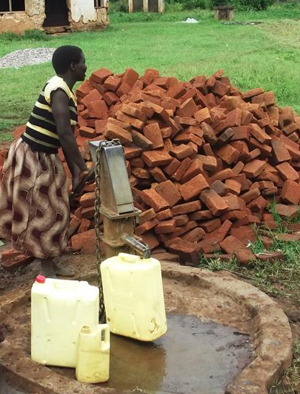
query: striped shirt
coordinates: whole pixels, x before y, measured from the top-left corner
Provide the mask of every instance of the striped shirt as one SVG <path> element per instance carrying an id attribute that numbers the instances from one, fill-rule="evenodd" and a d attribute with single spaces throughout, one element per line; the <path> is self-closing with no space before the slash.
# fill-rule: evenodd
<path id="1" fill-rule="evenodd" d="M 70 126 L 75 126 L 77 123 L 77 104 L 76 99 L 73 93 L 65 82 L 61 77 L 55 76 L 48 81 L 40 94 L 31 113 L 29 120 L 26 125 L 26 129 L 21 138 L 30 146 L 35 150 L 47 153 L 57 153 L 60 146 L 61 146 L 51 107 L 51 93 L 61 88 L 67 95 L 69 99 L 70 121 Z"/>

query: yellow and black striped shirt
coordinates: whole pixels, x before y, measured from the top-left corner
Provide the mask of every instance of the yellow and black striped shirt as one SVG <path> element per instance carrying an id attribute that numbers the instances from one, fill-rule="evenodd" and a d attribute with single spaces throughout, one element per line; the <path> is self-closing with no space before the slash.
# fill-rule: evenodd
<path id="1" fill-rule="evenodd" d="M 76 99 L 73 93 L 65 82 L 61 77 L 55 76 L 49 80 L 41 92 L 30 116 L 29 120 L 26 125 L 26 129 L 21 138 L 36 151 L 41 151 L 47 153 L 57 153 L 60 146 L 61 146 L 51 107 L 51 93 L 61 88 L 67 95 L 69 99 L 70 121 L 71 126 L 75 126 L 77 123 L 77 104 Z"/>

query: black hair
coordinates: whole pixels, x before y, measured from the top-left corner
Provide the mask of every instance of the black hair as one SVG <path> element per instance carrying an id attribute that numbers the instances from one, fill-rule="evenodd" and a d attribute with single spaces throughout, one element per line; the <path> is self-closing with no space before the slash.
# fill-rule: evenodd
<path id="1" fill-rule="evenodd" d="M 71 65 L 71 63 L 75 63 L 75 64 L 79 63 L 83 52 L 79 47 L 70 45 L 65 45 L 56 49 L 53 54 L 52 59 L 52 64 L 54 69 L 57 74 L 62 74 L 68 71 Z"/>

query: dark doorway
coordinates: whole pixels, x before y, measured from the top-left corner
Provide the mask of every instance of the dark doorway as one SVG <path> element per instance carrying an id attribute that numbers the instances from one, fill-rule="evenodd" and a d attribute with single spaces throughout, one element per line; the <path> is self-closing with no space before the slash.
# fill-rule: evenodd
<path id="1" fill-rule="evenodd" d="M 134 12 L 142 12 L 143 10 L 143 0 L 133 0 L 133 8 Z"/>
<path id="2" fill-rule="evenodd" d="M 148 4 L 148 8 L 149 12 L 158 12 L 158 0 L 149 0 Z"/>
<path id="3" fill-rule="evenodd" d="M 45 27 L 64 26 L 69 25 L 68 16 L 68 8 L 66 2 L 66 0 L 45 0 L 45 10 L 46 18 L 45 18 L 43 26 Z"/>

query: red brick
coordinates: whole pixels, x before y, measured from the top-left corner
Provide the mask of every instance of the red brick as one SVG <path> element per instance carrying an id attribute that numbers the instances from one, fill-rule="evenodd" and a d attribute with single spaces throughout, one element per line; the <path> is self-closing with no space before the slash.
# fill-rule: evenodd
<path id="1" fill-rule="evenodd" d="M 81 126 L 79 129 L 79 134 L 83 137 L 90 139 L 96 137 L 97 135 L 96 131 L 93 128 Z"/>
<path id="2" fill-rule="evenodd" d="M 201 161 L 197 158 L 195 158 L 190 166 L 182 177 L 181 180 L 182 183 L 184 183 L 190 180 L 203 171 L 203 165 Z"/>
<path id="3" fill-rule="evenodd" d="M 82 219 L 81 223 L 78 229 L 78 234 L 81 233 L 83 233 L 89 230 L 91 225 L 91 221 L 88 219 Z"/>
<path id="4" fill-rule="evenodd" d="M 234 174 L 230 168 L 226 168 L 226 169 L 216 172 L 215 174 L 210 177 L 210 183 L 212 183 L 217 180 L 223 181 L 224 180 L 229 179 L 227 178 L 232 178 Z"/>
<path id="5" fill-rule="evenodd" d="M 198 242 L 202 239 L 205 234 L 205 232 L 202 228 L 198 227 L 188 232 L 182 236 L 182 239 L 185 241 L 191 242 L 193 243 Z"/>
<path id="6" fill-rule="evenodd" d="M 184 95 L 186 92 L 186 90 L 183 84 L 184 83 L 177 83 L 169 88 L 166 94 L 168 96 L 177 99 Z"/>
<path id="7" fill-rule="evenodd" d="M 231 228 L 230 235 L 234 236 L 236 238 L 240 241 L 246 246 L 250 243 L 248 242 L 255 243 L 257 240 L 257 236 L 255 232 L 251 226 L 241 226 L 237 228 Z"/>
<path id="8" fill-rule="evenodd" d="M 131 169 L 131 173 L 138 178 L 143 179 L 149 179 L 151 178 L 151 174 L 149 170 L 145 168 L 134 167 Z"/>
<path id="9" fill-rule="evenodd" d="M 129 104 L 123 103 L 120 108 L 121 112 L 127 115 L 140 120 L 140 121 L 145 122 L 147 119 L 147 115 L 141 111 L 139 107 L 136 106 L 136 104 Z"/>
<path id="10" fill-rule="evenodd" d="M 156 214 L 153 208 L 151 208 L 147 210 L 142 212 L 139 216 L 139 224 L 141 225 L 147 221 L 149 221 L 155 218 L 156 216 Z"/>
<path id="11" fill-rule="evenodd" d="M 221 226 L 215 230 L 205 235 L 204 239 L 212 239 L 216 242 L 219 243 L 224 240 L 232 226 L 232 222 L 228 220 L 225 220 Z"/>
<path id="12" fill-rule="evenodd" d="M 121 83 L 122 82 L 120 78 L 114 75 L 110 76 L 104 81 L 103 86 L 106 89 L 113 92 L 117 91 L 117 90 Z"/>
<path id="13" fill-rule="evenodd" d="M 113 73 L 109 70 L 105 68 L 102 68 L 98 70 L 94 72 L 93 72 L 90 78 L 97 83 L 101 84 L 105 83 L 104 82 L 108 77 L 113 75 Z"/>
<path id="14" fill-rule="evenodd" d="M 169 219 L 171 220 L 165 220 L 158 223 L 154 230 L 155 233 L 158 234 L 168 234 L 174 232 L 175 230 L 176 225 L 175 224 L 175 220 L 173 219 Z"/>
<path id="15" fill-rule="evenodd" d="M 262 214 L 263 210 L 264 210 L 268 203 L 261 195 L 254 200 L 250 202 L 247 206 L 252 212 L 256 212 Z M 299 187 L 300 189 L 300 184 Z"/>
<path id="16" fill-rule="evenodd" d="M 117 90 L 116 89 L 116 93 L 121 99 L 122 97 L 122 96 L 127 94 L 131 91 L 132 87 L 127 84 L 128 83 L 122 82 L 121 83 Z"/>
<path id="17" fill-rule="evenodd" d="M 68 237 L 70 237 L 76 232 L 80 225 L 81 221 L 80 219 L 75 216 L 73 216 L 70 222 L 68 230 Z"/>
<path id="18" fill-rule="evenodd" d="M 283 180 L 289 180 L 296 181 L 299 179 L 299 175 L 298 173 L 289 163 L 285 162 L 276 166 L 276 170 L 277 169 L 279 174 Z"/>
<path id="19" fill-rule="evenodd" d="M 229 145 L 224 145 L 223 147 L 216 151 L 217 156 L 219 157 L 225 162 L 229 165 L 236 162 L 238 159 L 240 155 L 240 152 L 232 146 L 228 144 Z"/>
<path id="20" fill-rule="evenodd" d="M 279 216 L 282 217 L 286 219 L 292 220 L 296 218 L 298 214 L 298 207 L 296 206 L 289 206 L 282 204 L 276 204 L 276 211 Z"/>
<path id="21" fill-rule="evenodd" d="M 180 165 L 176 170 L 171 176 L 171 179 L 178 182 L 181 181 L 181 180 L 183 176 L 186 172 L 192 163 L 192 161 L 191 159 L 187 157 L 182 161 Z"/>
<path id="22" fill-rule="evenodd" d="M 284 202 L 297 205 L 298 203 L 299 205 L 300 195 L 300 184 L 297 183 L 291 180 L 288 180 L 284 183 L 280 196 L 283 202 Z"/>
<path id="23" fill-rule="evenodd" d="M 173 218 L 173 216 L 172 212 L 170 208 L 163 210 L 157 213 L 156 216 L 157 220 L 160 221 L 161 221 Z"/>
<path id="24" fill-rule="evenodd" d="M 253 89 L 243 93 L 242 97 L 245 99 L 249 99 L 260 94 L 264 93 L 264 90 L 261 88 L 257 88 Z"/>
<path id="25" fill-rule="evenodd" d="M 103 96 L 103 100 L 105 101 L 108 106 L 110 106 L 119 102 L 119 96 L 117 95 L 113 92 L 106 92 Z"/>
<path id="26" fill-rule="evenodd" d="M 93 219 L 95 214 L 95 208 L 94 206 L 91 206 L 87 207 L 82 207 L 82 209 L 81 214 L 82 218 L 91 219 Z"/>
<path id="27" fill-rule="evenodd" d="M 241 184 L 235 180 L 231 179 L 227 179 L 225 182 L 225 184 L 229 189 L 230 192 L 234 194 L 239 195 L 241 191 Z"/>
<path id="28" fill-rule="evenodd" d="M 220 250 L 219 244 L 212 239 L 206 239 L 208 240 L 203 240 L 199 242 L 196 244 L 197 250 L 201 253 L 211 253 L 216 252 Z"/>
<path id="29" fill-rule="evenodd" d="M 230 194 L 227 195 L 223 197 L 223 198 L 225 202 L 228 206 L 228 212 L 233 211 L 239 210 L 242 209 L 241 204 L 239 199 L 236 195 Z"/>
<path id="30" fill-rule="evenodd" d="M 220 97 L 222 97 L 226 95 L 230 90 L 230 86 L 227 85 L 217 80 L 212 89 L 212 92 L 216 95 Z"/>
<path id="31" fill-rule="evenodd" d="M 214 218 L 209 210 L 200 210 L 202 211 L 195 212 L 190 214 L 189 216 L 191 220 L 201 221 L 206 220 Z"/>
<path id="32" fill-rule="evenodd" d="M 103 100 L 97 100 L 87 103 L 87 107 L 89 116 L 89 118 L 106 119 L 108 118 L 108 109 L 105 101 Z"/>
<path id="33" fill-rule="evenodd" d="M 91 229 L 87 231 L 86 232 L 74 235 L 71 239 L 71 246 L 74 251 L 81 251 L 81 253 L 88 254 L 94 254 L 96 250 L 96 244 L 95 229 Z"/>
<path id="34" fill-rule="evenodd" d="M 159 166 L 163 166 L 168 164 L 172 161 L 172 157 L 166 152 L 164 151 L 154 150 L 156 151 L 143 152 L 142 157 L 143 161 L 151 168 Z"/>
<path id="35" fill-rule="evenodd" d="M 270 143 L 272 141 L 272 137 L 265 133 L 263 129 L 260 128 L 257 124 L 253 123 L 250 125 L 249 126 L 249 131 L 251 135 L 255 138 L 262 144 Z"/>
<path id="36" fill-rule="evenodd" d="M 92 90 L 93 90 L 93 86 L 91 84 L 89 80 L 85 80 L 76 90 L 76 95 L 78 98 L 82 98 L 86 95 Z"/>
<path id="37" fill-rule="evenodd" d="M 140 120 L 125 114 L 123 112 L 119 111 L 117 111 L 115 115 L 119 121 L 126 123 L 139 130 L 142 130 L 144 126 L 144 122 Z"/>
<path id="38" fill-rule="evenodd" d="M 177 215 L 179 216 L 175 216 L 174 219 L 176 224 L 176 228 L 177 227 L 183 226 L 187 224 L 189 220 L 189 217 L 186 215 Z"/>
<path id="39" fill-rule="evenodd" d="M 128 131 L 111 122 L 108 122 L 105 128 L 104 134 L 107 139 L 119 139 L 121 143 L 127 145 L 129 144 L 133 141 L 132 134 Z"/>
<path id="40" fill-rule="evenodd" d="M 86 207 L 94 206 L 95 200 L 95 192 L 91 192 L 89 193 L 85 193 L 85 194 L 81 196 L 80 201 L 80 205 L 85 208 Z"/>
<path id="41" fill-rule="evenodd" d="M 256 198 L 260 196 L 260 191 L 257 187 L 256 189 L 252 189 L 245 193 L 241 195 L 241 197 L 245 202 L 247 204 L 252 201 L 256 199 Z"/>
<path id="42" fill-rule="evenodd" d="M 263 171 L 266 166 L 266 162 L 261 160 L 257 160 L 257 159 L 251 161 L 245 165 L 242 171 L 246 174 L 247 177 L 252 178 L 256 177 Z"/>
<path id="43" fill-rule="evenodd" d="M 235 237 L 234 236 L 230 236 L 220 243 L 220 245 L 222 250 L 231 255 L 236 255 L 237 258 L 240 264 L 246 264 L 248 263 L 252 260 L 254 260 L 254 256 L 252 252 L 244 246 L 244 244 Z"/>
<path id="44" fill-rule="evenodd" d="M 214 182 L 210 185 L 210 188 L 215 191 L 218 195 L 223 196 L 224 196 L 229 192 L 229 188 L 225 185 L 226 184 L 218 180 Z"/>
<path id="45" fill-rule="evenodd" d="M 208 143 L 212 146 L 214 146 L 217 142 L 218 138 L 217 137 L 214 129 L 206 122 L 202 122 L 201 127 L 203 131 L 203 137 L 207 143 Z"/>
<path id="46" fill-rule="evenodd" d="M 102 100 L 102 96 L 97 89 L 92 89 L 81 101 L 81 103 L 85 105 L 87 107 L 90 102 L 96 101 L 100 101 Z"/>
<path id="47" fill-rule="evenodd" d="M 132 129 L 131 133 L 134 144 L 139 147 L 144 151 L 153 149 L 153 142 L 148 139 L 141 133 L 139 131 L 133 130 Z"/>
<path id="48" fill-rule="evenodd" d="M 199 200 L 195 201 L 194 201 L 177 205 L 172 207 L 172 213 L 174 216 L 179 215 L 186 214 L 197 211 L 201 209 L 201 204 Z"/>
<path id="49" fill-rule="evenodd" d="M 178 169 L 181 164 L 181 162 L 175 158 L 173 158 L 171 162 L 167 166 L 163 168 L 163 170 L 166 174 L 170 176 Z"/>
<path id="50" fill-rule="evenodd" d="M 134 70 L 130 68 L 127 68 L 124 73 L 122 77 L 122 82 L 124 82 L 128 84 L 128 85 L 132 87 L 138 79 L 139 78 L 139 74 Z"/>
<path id="51" fill-rule="evenodd" d="M 139 147 L 135 146 L 131 146 L 129 147 L 124 147 L 124 155 L 127 160 L 138 157 L 142 154 L 142 149 Z"/>
<path id="52" fill-rule="evenodd" d="M 179 255 L 181 263 L 184 264 L 188 263 L 188 265 L 198 266 L 199 264 L 199 254 L 194 244 L 190 242 L 179 240 L 177 242 L 173 244 L 169 247 L 169 251 L 171 252 Z"/>
<path id="53" fill-rule="evenodd" d="M 194 98 L 188 98 L 187 100 L 183 102 L 179 109 L 177 111 L 177 115 L 184 117 L 192 117 L 198 110 L 198 108 L 193 99 Z"/>
<path id="54" fill-rule="evenodd" d="M 35 257 L 21 253 L 12 249 L 7 250 L 3 251 L 1 259 L 1 264 L 3 268 L 7 271 L 11 273 L 15 272 L 18 267 L 24 266 L 29 264 L 35 260 Z"/>
<path id="55" fill-rule="evenodd" d="M 159 167 L 154 167 L 156 168 L 150 169 L 150 172 L 154 179 L 158 182 L 163 182 L 167 180 L 167 178 L 163 172 Z"/>
<path id="56" fill-rule="evenodd" d="M 218 195 L 214 190 L 207 190 L 202 192 L 200 196 L 200 200 L 204 203 L 211 212 L 213 215 L 218 216 L 224 213 L 228 210 L 228 206 L 223 198 Z"/>
<path id="57" fill-rule="evenodd" d="M 273 138 L 272 143 L 273 153 L 276 161 L 279 163 L 292 160 L 291 159 L 291 156 L 288 151 L 285 145 L 282 140 L 274 140 Z"/>
<path id="58" fill-rule="evenodd" d="M 199 174 L 184 184 L 179 187 L 179 191 L 184 200 L 187 201 L 199 196 L 200 193 L 205 189 L 209 188 L 208 184 L 203 176 L 204 175 Z"/>
<path id="59" fill-rule="evenodd" d="M 158 212 L 164 209 L 169 208 L 169 203 L 162 197 L 153 189 L 146 189 L 148 190 L 143 190 L 140 195 L 142 200 L 149 206 L 153 208 L 156 212 Z"/>
<path id="60" fill-rule="evenodd" d="M 155 217 L 154 219 L 147 221 L 146 221 L 142 224 L 141 224 L 135 228 L 135 231 L 136 235 L 140 236 L 141 235 L 144 233 L 145 233 L 152 229 L 159 223 L 157 219 Z"/>
<path id="61" fill-rule="evenodd" d="M 155 189 L 159 195 L 160 194 L 169 204 L 171 208 L 172 207 L 178 203 L 181 199 L 181 195 L 176 187 L 170 180 L 161 183 L 157 185 Z"/>
<path id="62" fill-rule="evenodd" d="M 148 245 L 151 250 L 158 246 L 159 244 L 159 242 L 157 238 L 153 233 L 154 232 L 150 231 L 141 235 L 142 240 Z"/>
<path id="63" fill-rule="evenodd" d="M 217 166 L 217 162 L 216 158 L 212 156 L 198 155 L 197 154 L 197 158 L 202 164 L 204 169 L 209 171 L 213 171 L 216 170 Z"/>
<path id="64" fill-rule="evenodd" d="M 222 221 L 229 220 L 232 222 L 234 222 L 238 220 L 241 220 L 247 217 L 247 211 L 245 210 L 232 210 L 222 215 L 221 218 Z"/>
<path id="65" fill-rule="evenodd" d="M 170 150 L 170 155 L 175 156 L 178 160 L 182 160 L 187 157 L 192 155 L 193 151 L 191 147 L 189 145 L 181 144 L 182 145 L 174 146 L 172 150 Z"/>
<path id="66" fill-rule="evenodd" d="M 164 146 L 164 144 L 162 136 L 159 125 L 158 123 L 151 123 L 144 127 L 143 132 L 146 138 L 150 140 L 153 144 L 153 149 L 157 149 L 165 147 Z"/>
<path id="67" fill-rule="evenodd" d="M 200 123 L 205 122 L 209 124 L 212 121 L 209 109 L 207 108 L 203 108 L 194 113 L 194 118 Z"/>
<path id="68" fill-rule="evenodd" d="M 227 122 L 229 127 L 238 126 L 240 126 L 242 122 L 242 118 L 243 112 L 240 108 L 235 108 L 235 109 L 231 111 L 226 114 L 226 122 Z"/>
<path id="69" fill-rule="evenodd" d="M 205 230 L 205 232 L 209 233 L 219 228 L 220 228 L 221 224 L 221 220 L 217 218 L 204 222 L 200 222 L 198 225 Z"/>

